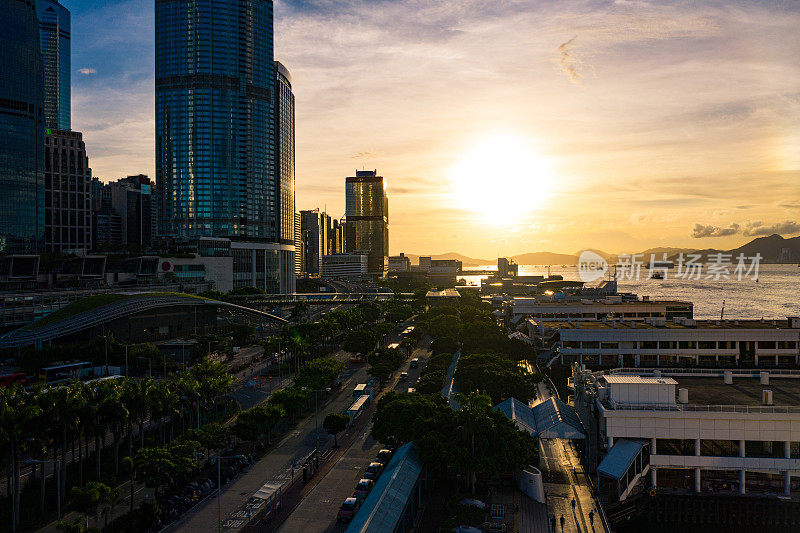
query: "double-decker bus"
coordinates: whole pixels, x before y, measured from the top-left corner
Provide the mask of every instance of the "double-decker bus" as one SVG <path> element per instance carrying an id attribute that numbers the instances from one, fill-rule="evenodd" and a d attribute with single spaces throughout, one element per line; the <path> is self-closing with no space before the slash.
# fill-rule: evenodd
<path id="1" fill-rule="evenodd" d="M 91 378 L 93 374 L 92 363 L 88 362 L 78 362 L 43 368 L 40 371 L 39 378 L 46 384 L 52 384 L 64 382 L 74 379 L 85 380 Z"/>

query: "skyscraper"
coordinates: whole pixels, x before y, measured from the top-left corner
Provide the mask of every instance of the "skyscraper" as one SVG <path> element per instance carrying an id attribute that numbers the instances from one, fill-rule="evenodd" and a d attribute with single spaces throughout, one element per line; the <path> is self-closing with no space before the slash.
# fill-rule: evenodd
<path id="1" fill-rule="evenodd" d="M 386 192 L 384 178 L 377 175 L 377 170 L 371 171 L 357 171 L 355 176 L 346 178 L 345 243 L 345 251 L 350 252 L 367 252 L 369 273 L 375 275 L 383 275 L 386 269 L 387 259 L 389 252 L 388 229 L 388 198 Z"/>
<path id="2" fill-rule="evenodd" d="M 236 237 L 279 242 L 279 210 L 273 101 L 276 76 L 273 55 L 273 4 L 271 0 L 158 0 L 155 5 L 156 189 L 158 196 L 160 233 L 166 236 L 187 237 Z"/>
<path id="3" fill-rule="evenodd" d="M 291 77 L 287 68 L 280 62 L 276 60 L 276 84 L 275 89 L 277 140 L 277 163 L 278 185 L 276 189 L 277 195 L 276 201 L 278 206 L 279 242 L 286 244 L 293 244 L 295 237 L 295 131 L 294 96 L 292 92 Z"/>
<path id="4" fill-rule="evenodd" d="M 302 245 L 304 261 L 303 269 L 306 275 L 313 276 L 318 276 L 321 272 L 321 266 L 322 256 L 326 255 L 328 239 L 327 232 L 327 214 L 318 209 L 300 211 L 301 225 Z"/>
<path id="5" fill-rule="evenodd" d="M 34 251 L 42 246 L 44 237 L 44 170 L 43 71 L 38 21 L 33 3 L 20 0 L 12 0 L 3 3 L 4 8 L 2 26 L 0 33 L 0 148 L 0 252 Z"/>
<path id="6" fill-rule="evenodd" d="M 59 252 L 70 250 L 89 250 L 93 248 L 92 229 L 92 177 L 84 142 L 80 132 L 47 129 L 45 139 L 45 247 L 48 251 Z"/>
<path id="7" fill-rule="evenodd" d="M 36 11 L 39 22 L 41 52 L 43 57 L 44 75 L 44 106 L 45 124 L 47 128 L 62 130 L 71 130 L 71 87 L 70 12 L 56 0 L 36 0 Z"/>

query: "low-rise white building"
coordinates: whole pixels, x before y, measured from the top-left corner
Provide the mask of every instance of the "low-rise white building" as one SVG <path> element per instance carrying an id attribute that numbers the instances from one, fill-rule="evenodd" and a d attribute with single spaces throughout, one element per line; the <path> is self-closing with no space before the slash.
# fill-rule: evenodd
<path id="1" fill-rule="evenodd" d="M 575 321 L 529 321 L 529 336 L 556 348 L 562 360 L 592 366 L 668 366 L 677 365 L 758 367 L 767 366 L 795 367 L 799 364 L 800 318 L 790 317 L 784 320 L 695 320 L 678 317 L 671 321 L 660 318 L 648 318 L 642 321 L 627 320 Z"/>
<path id="2" fill-rule="evenodd" d="M 601 492 L 614 499 L 623 500 L 635 491 L 666 488 L 691 491 L 739 494 L 752 493 L 792 494 L 800 490 L 800 370 L 757 371 L 753 370 L 655 369 L 633 373 L 627 369 L 617 369 L 604 373 L 581 370 L 574 364 L 571 385 L 575 390 L 575 407 L 593 440 L 587 447 L 590 469 L 596 473 Z"/>
<path id="3" fill-rule="evenodd" d="M 532 298 L 514 298 L 510 305 L 512 319 L 521 316 L 537 321 L 594 321 L 606 318 L 613 318 L 634 321 L 641 321 L 653 317 L 671 320 L 676 317 L 693 318 L 693 303 L 673 300 L 665 301 L 650 300 L 647 296 L 640 299 L 623 298 L 623 295 L 610 295 L 604 298 L 572 300 L 567 300 Z"/>
<path id="4" fill-rule="evenodd" d="M 322 277 L 336 279 L 344 279 L 355 280 L 366 279 L 369 277 L 368 270 L 368 255 L 364 253 L 343 253 L 339 254 L 324 255 L 322 258 Z"/>

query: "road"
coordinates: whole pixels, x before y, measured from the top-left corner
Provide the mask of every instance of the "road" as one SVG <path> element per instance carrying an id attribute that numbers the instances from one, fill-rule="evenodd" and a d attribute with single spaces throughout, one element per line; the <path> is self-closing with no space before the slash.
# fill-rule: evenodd
<path id="1" fill-rule="evenodd" d="M 592 489 L 585 474 L 579 457 L 568 439 L 540 439 L 540 465 L 545 481 L 544 485 L 547 496 L 548 516 L 555 516 L 557 520 L 557 531 L 567 533 L 579 532 L 584 533 L 607 533 L 597 511 L 597 505 L 592 494 Z M 539 401 L 544 401 L 552 395 L 546 383 L 542 381 L 539 385 Z M 561 515 L 565 518 L 564 526 L 559 525 Z M 593 524 L 590 516 L 590 511 L 594 516 Z M 570 503 L 575 499 L 575 507 Z"/>
<path id="2" fill-rule="evenodd" d="M 298 458 L 304 457 L 315 448 L 314 412 L 300 421 L 270 452 L 223 490 L 221 515 L 224 521 L 235 512 L 259 489 L 266 483 L 284 475 Z M 366 381 L 367 375 L 365 367 L 345 371 L 342 387 L 320 406 L 318 417 L 321 447 L 327 440 L 327 436 L 321 426 L 324 416 L 329 412 L 343 412 L 352 402 L 352 390 L 355 384 Z M 195 510 L 177 530 L 182 531 L 212 531 L 218 520 L 216 498 L 208 499 L 199 509 Z M 347 355 L 341 352 L 340 357 Z"/>
<path id="3" fill-rule="evenodd" d="M 361 431 L 353 444 L 342 456 L 324 477 L 302 501 L 278 530 L 281 533 L 336 532 L 346 530 L 346 524 L 337 524 L 336 517 L 339 507 L 346 497 L 351 497 L 356 484 L 361 479 L 368 464 L 373 461 L 381 447 L 370 435 L 372 424 L 368 423 Z M 421 363 L 418 369 L 410 369 L 408 360 L 394 377 L 393 390 L 404 391 L 415 382 L 431 353 L 428 348 L 429 341 L 425 347 L 415 349 L 410 358 L 419 358 Z M 398 382 L 399 373 L 404 371 L 409 373 L 408 382 Z"/>

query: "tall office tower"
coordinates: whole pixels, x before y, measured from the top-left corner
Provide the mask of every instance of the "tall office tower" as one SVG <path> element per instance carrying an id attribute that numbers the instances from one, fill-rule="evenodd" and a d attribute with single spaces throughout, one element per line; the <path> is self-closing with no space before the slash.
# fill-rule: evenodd
<path id="1" fill-rule="evenodd" d="M 304 252 L 302 244 L 301 217 L 300 213 L 296 212 L 295 211 L 294 216 L 295 244 L 295 276 L 305 276 L 304 264 L 305 266 Z"/>
<path id="2" fill-rule="evenodd" d="M 377 175 L 377 171 L 357 171 L 355 176 L 346 178 L 346 201 L 345 252 L 368 252 L 368 272 L 373 275 L 383 275 L 386 270 L 387 260 L 389 253 L 388 228 L 388 198 L 386 192 L 384 178 Z"/>
<path id="3" fill-rule="evenodd" d="M 294 96 L 292 92 L 291 77 L 287 68 L 280 61 L 275 61 L 276 75 L 276 117 L 275 122 L 277 130 L 276 138 L 277 144 L 277 167 L 278 178 L 277 197 L 276 201 L 278 206 L 279 242 L 286 244 L 293 244 L 295 239 L 295 133 Z"/>
<path id="4" fill-rule="evenodd" d="M 321 272 L 321 266 L 322 256 L 327 254 L 327 237 L 326 214 L 318 209 L 310 210 L 300 211 L 301 221 L 301 230 L 304 261 L 304 270 L 307 276 L 318 276 Z"/>
<path id="5" fill-rule="evenodd" d="M 54 252 L 62 252 L 72 250 L 90 251 L 93 246 L 92 213 L 92 174 L 81 132 L 47 129 L 45 137 L 45 249 Z"/>
<path id="6" fill-rule="evenodd" d="M 158 194 L 160 235 L 180 237 L 241 237 L 277 243 L 279 238 L 278 203 L 273 96 L 276 77 L 273 56 L 273 1 L 267 0 L 157 0 L 155 4 L 156 188 Z"/>
<path id="7" fill-rule="evenodd" d="M 39 22 L 41 52 L 43 57 L 44 77 L 44 111 L 46 128 L 62 130 L 71 130 L 71 99 L 70 12 L 56 0 L 36 0 L 36 10 Z"/>
<path id="8" fill-rule="evenodd" d="M 151 180 L 145 175 L 141 174 L 126 177 L 107 185 L 110 189 L 111 208 L 120 218 L 120 245 L 145 247 L 151 244 L 154 230 L 152 213 L 153 209 L 153 186 Z"/>
<path id="9" fill-rule="evenodd" d="M 0 253 L 35 251 L 44 245 L 44 166 L 43 71 L 38 21 L 33 2 L 20 0 L 3 1 L 3 14 L 0 35 L 0 141 Z"/>

